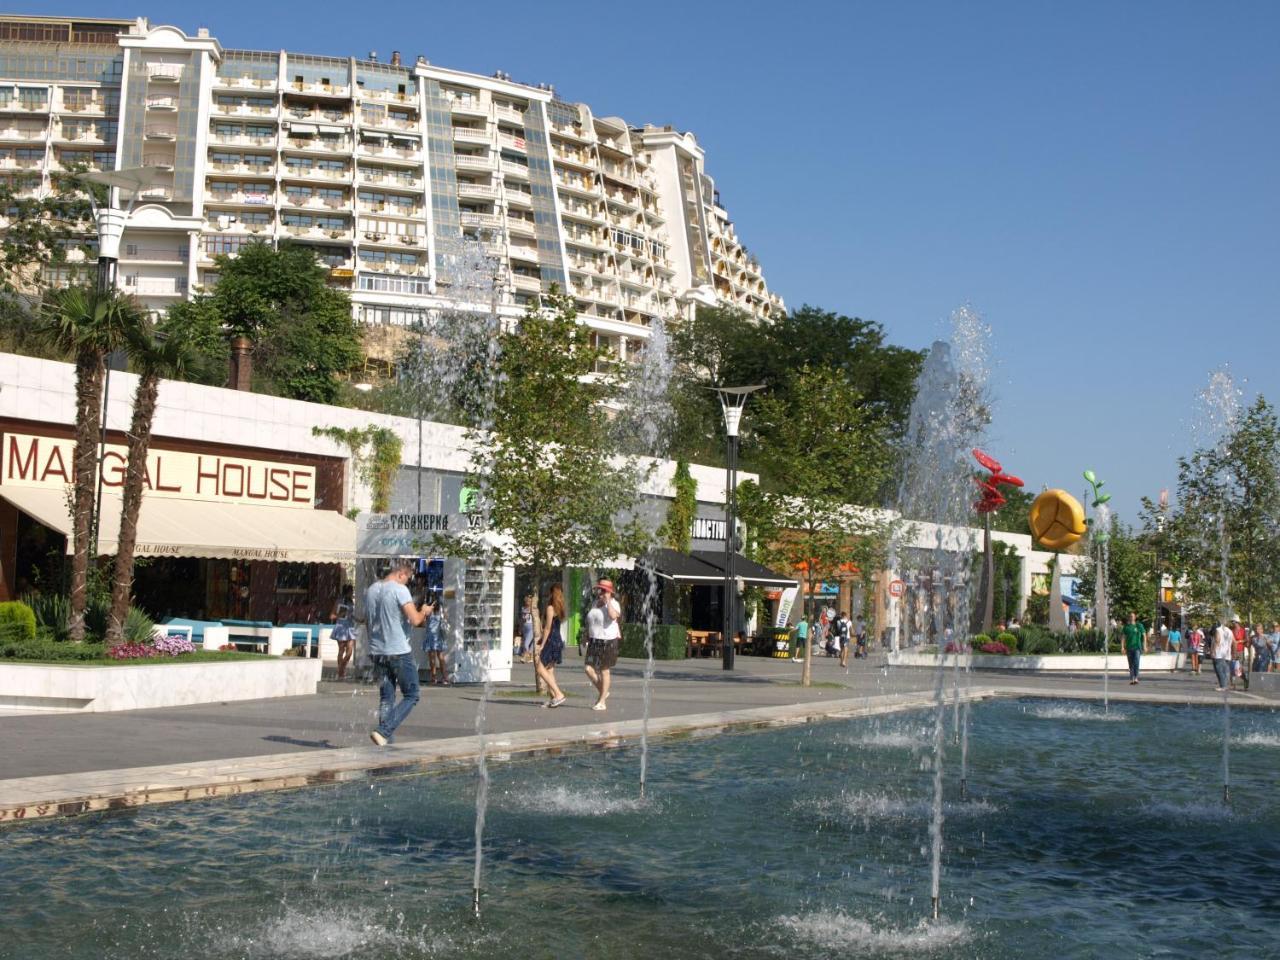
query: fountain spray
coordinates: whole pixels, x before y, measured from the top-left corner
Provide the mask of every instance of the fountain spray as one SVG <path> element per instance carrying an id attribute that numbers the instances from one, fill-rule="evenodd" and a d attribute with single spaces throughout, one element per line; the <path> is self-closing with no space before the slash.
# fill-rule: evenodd
<path id="1" fill-rule="evenodd" d="M 1110 494 L 1100 492 L 1105 482 L 1098 479 L 1092 469 L 1086 469 L 1082 475 L 1092 490 L 1091 505 L 1095 513 L 1089 522 L 1092 538 L 1095 548 L 1095 616 L 1101 632 L 1104 658 L 1103 683 L 1104 691 L 1104 713 L 1109 713 L 1109 606 L 1107 588 L 1109 565 L 1109 544 L 1111 525 L 1110 507 L 1106 505 L 1111 498 Z"/>

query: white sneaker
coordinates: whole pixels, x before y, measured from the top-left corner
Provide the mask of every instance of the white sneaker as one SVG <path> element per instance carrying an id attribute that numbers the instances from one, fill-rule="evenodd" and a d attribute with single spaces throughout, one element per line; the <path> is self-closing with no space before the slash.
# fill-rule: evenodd
<path id="1" fill-rule="evenodd" d="M 604 702 L 599 702 L 595 704 L 590 708 L 594 711 L 605 711 L 607 708 Z"/>
<path id="2" fill-rule="evenodd" d="M 374 744 L 380 747 L 383 747 L 387 745 L 387 738 L 378 731 L 376 729 L 370 733 L 370 738 Z"/>

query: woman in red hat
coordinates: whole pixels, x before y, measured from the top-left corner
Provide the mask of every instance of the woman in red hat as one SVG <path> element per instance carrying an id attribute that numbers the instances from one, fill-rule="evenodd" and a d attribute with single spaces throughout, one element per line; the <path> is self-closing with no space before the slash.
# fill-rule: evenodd
<path id="1" fill-rule="evenodd" d="M 588 647 L 585 662 L 585 673 L 597 690 L 598 699 L 591 709 L 598 711 L 607 710 L 606 704 L 610 690 L 610 673 L 618 658 L 620 635 L 621 608 L 614 596 L 614 586 L 610 580 L 601 577 L 595 586 L 596 601 L 587 615 Z"/>

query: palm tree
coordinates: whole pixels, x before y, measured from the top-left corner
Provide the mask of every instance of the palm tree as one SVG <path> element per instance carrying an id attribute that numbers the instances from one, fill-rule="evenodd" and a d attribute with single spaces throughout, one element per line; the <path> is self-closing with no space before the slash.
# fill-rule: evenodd
<path id="1" fill-rule="evenodd" d="M 99 446 L 102 424 L 102 398 L 107 355 L 124 346 L 144 322 L 145 313 L 135 300 L 114 290 L 102 291 L 92 287 L 72 287 L 52 292 L 42 307 L 42 328 L 45 339 L 56 349 L 73 359 L 76 375 L 76 401 L 73 504 L 73 546 L 68 625 L 69 637 L 76 642 L 84 640 L 92 519 L 99 464 Z"/>
<path id="2" fill-rule="evenodd" d="M 161 378 L 179 378 L 187 366 L 192 353 L 186 340 L 178 336 L 167 336 L 154 330 L 146 319 L 130 339 L 129 349 L 132 365 L 139 374 L 133 404 L 131 423 L 127 439 L 128 448 L 118 537 L 105 639 L 108 644 L 124 642 L 123 629 L 132 598 L 132 592 L 137 525 L 143 496 L 147 457 Z"/>

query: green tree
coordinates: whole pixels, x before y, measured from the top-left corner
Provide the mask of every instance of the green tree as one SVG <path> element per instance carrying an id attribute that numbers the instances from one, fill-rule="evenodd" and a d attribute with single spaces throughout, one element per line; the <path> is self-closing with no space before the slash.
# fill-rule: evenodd
<path id="1" fill-rule="evenodd" d="M 1242 414 L 1216 449 L 1200 449 L 1179 460 L 1177 509 L 1171 515 L 1161 538 L 1161 555 L 1184 587 L 1184 594 L 1197 605 L 1225 616 L 1238 615 L 1247 620 L 1274 620 L 1280 613 L 1280 431 L 1275 410 L 1262 395 Z"/>
<path id="2" fill-rule="evenodd" d="M 491 551 L 497 561 L 531 569 L 537 584 L 552 570 L 564 566 L 599 566 L 620 555 L 637 555 L 644 546 L 639 524 L 619 520 L 635 507 L 636 478 L 627 465 L 617 463 L 610 448 L 608 414 L 602 402 L 610 396 L 614 384 L 591 376 L 602 353 L 592 345 L 589 330 L 576 321 L 572 299 L 552 292 L 540 308 L 531 305 L 518 323 L 497 335 L 493 361 L 494 377 L 493 411 L 499 412 L 488 429 L 472 429 L 468 435 L 472 455 L 466 482 L 477 491 L 477 501 L 487 518 L 487 531 L 466 531 L 450 543 L 474 556 Z"/>
<path id="3" fill-rule="evenodd" d="M 215 380 L 217 369 L 225 376 L 229 341 L 243 337 L 251 342 L 255 390 L 318 403 L 335 403 L 343 389 L 339 378 L 359 363 L 362 355 L 360 338 L 347 294 L 326 286 L 327 272 L 306 245 L 284 243 L 276 250 L 262 242 L 245 246 L 235 257 L 221 255 L 216 260 L 220 271 L 213 291 L 170 310 L 174 322 L 189 328 L 188 339 L 203 354 L 193 364 L 201 378 Z"/>
<path id="4" fill-rule="evenodd" d="M 161 380 L 181 378 L 191 351 L 180 330 L 164 325 L 158 330 L 153 330 L 149 320 L 142 319 L 130 336 L 128 345 L 130 364 L 138 374 L 127 440 L 127 463 L 122 495 L 120 526 L 111 584 L 111 597 L 105 633 L 108 644 L 124 642 L 126 621 L 131 606 L 138 520 L 144 492 L 147 458 Z"/>
<path id="5" fill-rule="evenodd" d="M 762 464 L 771 476 L 786 478 L 785 489 L 773 490 L 747 482 L 740 489 L 741 515 L 750 528 L 761 560 L 804 570 L 808 597 L 814 597 L 817 583 L 857 568 L 867 583 L 870 572 L 880 565 L 888 534 L 884 524 L 856 505 L 881 486 L 890 461 L 884 415 L 867 408 L 850 389 L 840 373 L 832 369 L 803 367 L 799 372 L 807 387 L 803 396 L 767 394 L 759 398 L 750 414 L 752 423 L 760 422 L 769 428 L 775 441 L 761 451 Z M 801 682 L 810 684 L 811 658 L 806 655 Z"/>
<path id="6" fill-rule="evenodd" d="M 0 179 L 0 210 L 4 211 L 8 222 L 0 238 L 0 290 L 8 292 L 33 292 L 41 287 L 40 268 L 67 262 L 68 251 L 78 248 L 91 255 L 94 228 L 91 198 L 105 199 L 105 189 L 82 181 L 79 170 L 54 175 L 51 192 L 39 192 L 40 178 L 39 174 Z"/>
<path id="7" fill-rule="evenodd" d="M 145 313 L 136 301 L 115 291 L 100 292 L 93 288 L 73 287 L 53 292 L 43 304 L 41 337 L 59 352 L 74 358 L 76 395 L 73 502 L 72 507 L 73 546 L 68 623 L 69 636 L 76 641 L 84 640 L 88 577 L 93 536 L 92 521 L 98 474 L 98 449 L 102 426 L 102 398 L 107 354 L 126 346 L 145 324 Z"/>
<path id="8" fill-rule="evenodd" d="M 1144 622 L 1151 622 L 1156 586 L 1151 545 L 1141 534 L 1136 533 L 1113 515 L 1108 550 L 1107 588 L 1108 608 L 1111 617 L 1124 620 L 1132 611 Z M 1095 599 L 1097 569 L 1095 564 L 1088 564 L 1081 570 L 1078 586 L 1079 595 L 1093 603 Z"/>

